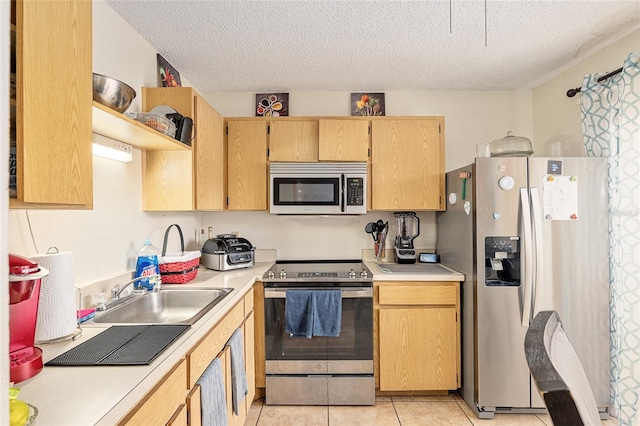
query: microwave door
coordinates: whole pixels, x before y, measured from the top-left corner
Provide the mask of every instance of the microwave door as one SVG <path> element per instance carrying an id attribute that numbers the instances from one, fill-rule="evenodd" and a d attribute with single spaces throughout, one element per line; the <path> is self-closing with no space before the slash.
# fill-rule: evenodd
<path id="1" fill-rule="evenodd" d="M 307 213 L 326 214 L 332 214 L 344 212 L 344 204 L 341 200 L 342 196 L 342 180 L 339 176 L 333 177 L 327 177 L 318 176 L 314 177 L 273 177 L 273 182 L 272 201 L 271 212 L 285 214 L 303 214 Z"/>

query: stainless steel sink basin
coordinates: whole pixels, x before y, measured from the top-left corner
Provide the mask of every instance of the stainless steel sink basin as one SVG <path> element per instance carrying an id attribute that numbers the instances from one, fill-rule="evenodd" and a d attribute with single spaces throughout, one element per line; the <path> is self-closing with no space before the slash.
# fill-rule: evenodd
<path id="1" fill-rule="evenodd" d="M 93 323 L 126 324 L 193 324 L 226 297 L 233 290 L 229 288 L 193 288 L 191 289 L 164 289 L 159 292 L 150 292 L 141 296 L 132 296 L 122 303 L 96 315 L 93 319 Z"/>

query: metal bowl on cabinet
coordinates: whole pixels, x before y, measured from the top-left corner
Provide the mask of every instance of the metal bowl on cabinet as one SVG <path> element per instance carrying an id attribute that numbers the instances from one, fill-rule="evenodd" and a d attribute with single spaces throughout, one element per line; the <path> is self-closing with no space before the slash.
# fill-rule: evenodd
<path id="1" fill-rule="evenodd" d="M 93 73 L 93 100 L 114 110 L 120 113 L 122 113 L 127 110 L 133 100 L 136 96 L 135 90 L 130 86 L 120 81 L 110 77 L 95 73 Z"/>

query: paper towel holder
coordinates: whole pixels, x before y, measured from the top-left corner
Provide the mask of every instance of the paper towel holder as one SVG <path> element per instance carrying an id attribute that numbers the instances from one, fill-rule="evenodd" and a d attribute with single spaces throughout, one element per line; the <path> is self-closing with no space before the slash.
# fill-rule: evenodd
<path id="1" fill-rule="evenodd" d="M 46 340 L 39 340 L 34 343 L 38 344 L 45 344 L 56 343 L 69 340 L 75 341 L 77 339 L 82 335 L 82 329 L 79 324 L 76 324 L 76 328 L 70 333 L 64 336 L 52 339 Z M 47 249 L 46 254 L 59 254 L 60 252 L 56 246 L 52 246 Z M 76 287 L 77 292 L 82 290 Z"/>

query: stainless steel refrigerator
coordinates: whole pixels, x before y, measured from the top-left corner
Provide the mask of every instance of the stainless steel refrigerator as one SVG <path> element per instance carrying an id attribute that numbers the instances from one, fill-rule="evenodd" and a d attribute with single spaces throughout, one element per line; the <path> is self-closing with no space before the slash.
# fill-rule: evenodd
<path id="1" fill-rule="evenodd" d="M 530 375 L 524 352 L 524 340 L 529 322 L 540 310 L 557 310 L 585 370 L 602 417 L 606 418 L 610 404 L 608 214 L 607 163 L 605 158 L 492 157 L 475 159 L 474 164 L 446 173 L 447 209 L 437 215 L 438 232 L 437 249 L 441 262 L 465 274 L 462 293 L 462 396 L 479 418 L 490 418 L 501 412 L 542 412 L 545 407 Z"/>

